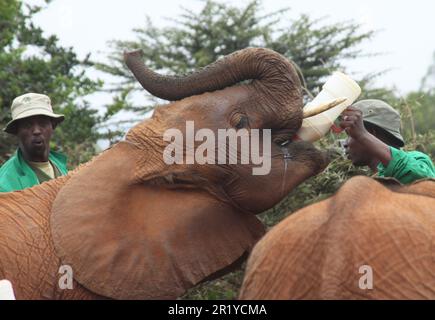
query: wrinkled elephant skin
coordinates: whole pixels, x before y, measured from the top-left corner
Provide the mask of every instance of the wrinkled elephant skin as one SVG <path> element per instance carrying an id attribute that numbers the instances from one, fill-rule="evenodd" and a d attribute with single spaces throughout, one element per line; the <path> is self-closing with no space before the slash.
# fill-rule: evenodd
<path id="1" fill-rule="evenodd" d="M 344 184 L 335 195 L 328 199 L 301 209 L 278 224 L 255 246 L 249 259 L 240 295 L 240 299 L 435 299 L 435 180 L 420 181 L 408 186 L 398 186 L 387 181 L 385 186 L 369 177 L 358 176 L 351 179 Z"/>

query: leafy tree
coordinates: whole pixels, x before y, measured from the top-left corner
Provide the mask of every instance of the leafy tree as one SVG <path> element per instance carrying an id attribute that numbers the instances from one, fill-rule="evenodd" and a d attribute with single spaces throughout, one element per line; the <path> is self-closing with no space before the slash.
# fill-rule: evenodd
<path id="1" fill-rule="evenodd" d="M 411 92 L 404 98 L 398 99 L 396 105 L 401 114 L 402 122 L 402 131 L 406 144 L 406 149 L 415 149 L 428 154 L 435 160 L 435 90 L 429 90 L 427 91 L 421 91 Z"/>
<path id="2" fill-rule="evenodd" d="M 66 119 L 56 130 L 53 141 L 54 145 L 69 156 L 71 166 L 88 159 L 95 151 L 94 146 L 99 136 L 96 130 L 96 126 L 100 120 L 95 110 L 91 109 L 87 103 L 78 101 L 83 97 L 95 91 L 101 87 L 102 83 L 93 81 L 86 76 L 84 66 L 89 63 L 89 56 L 83 62 L 78 59 L 72 48 L 64 48 L 58 44 L 58 39 L 54 36 L 44 36 L 42 30 L 33 24 L 32 17 L 44 7 L 24 5 L 22 1 L 16 0 L 0 0 L 0 125 L 2 129 L 10 119 L 10 107 L 14 98 L 26 92 L 34 92 L 46 94 L 51 98 L 55 111 L 66 114 Z M 16 147 L 16 141 L 13 136 L 1 132 L 0 137 L 0 163 L 7 159 L 14 151 Z"/>
<path id="3" fill-rule="evenodd" d="M 383 89 L 382 88 L 373 94 L 368 95 L 369 98 L 379 98 L 376 93 L 382 92 L 381 97 L 400 112 L 402 123 L 402 134 L 406 144 L 404 149 L 411 150 L 418 150 L 428 154 L 435 159 L 435 94 L 435 54 L 432 63 L 429 67 L 420 84 L 420 90 L 407 93 L 406 95 L 400 96 L 391 91 Z"/>
<path id="4" fill-rule="evenodd" d="M 133 30 L 137 40 L 129 41 L 115 40 L 110 43 L 112 50 L 108 56 L 110 64 L 96 64 L 99 69 L 119 78 L 119 82 L 110 87 L 109 90 L 118 93 L 116 100 L 110 109 L 112 115 L 120 110 L 149 111 L 152 105 L 144 107 L 134 105 L 129 98 L 132 90 L 141 89 L 123 63 L 122 52 L 126 50 L 143 49 L 144 59 L 149 67 L 158 72 L 181 74 L 193 71 L 237 50 L 252 46 L 258 46 L 271 48 L 291 59 L 298 65 L 304 77 L 307 93 L 316 94 L 324 79 L 336 69 L 345 70 L 343 62 L 347 59 L 354 59 L 364 55 L 357 48 L 360 43 L 371 38 L 374 32 L 360 32 L 359 25 L 352 22 L 343 22 L 325 25 L 322 19 L 314 20 L 305 15 L 294 18 L 288 18 L 288 10 L 284 9 L 260 16 L 261 3 L 255 0 L 240 8 L 210 0 L 206 0 L 200 13 L 185 9 L 183 14 L 177 19 L 173 20 L 175 26 L 156 28 L 148 17 L 144 27 Z M 367 81 L 374 76 L 370 75 L 364 79 Z M 277 27 L 283 23 L 286 27 Z"/>
<path id="5" fill-rule="evenodd" d="M 435 159 L 435 74 L 435 53 L 433 54 L 433 60 L 421 82 L 420 90 L 416 92 L 412 92 L 407 95 L 406 100 L 402 101 L 401 107 L 403 111 L 402 114 L 406 114 L 404 132 L 406 136 L 412 143 L 415 148 L 431 155 L 432 159 Z"/>

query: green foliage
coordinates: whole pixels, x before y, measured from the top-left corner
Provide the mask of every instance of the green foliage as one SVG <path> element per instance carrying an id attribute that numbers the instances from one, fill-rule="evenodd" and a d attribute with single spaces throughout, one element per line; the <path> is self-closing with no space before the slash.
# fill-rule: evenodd
<path id="1" fill-rule="evenodd" d="M 289 27 L 279 31 L 277 38 L 271 38 L 265 45 L 287 57 L 296 63 L 299 67 L 305 79 L 305 86 L 308 91 L 316 94 L 324 81 L 334 70 L 345 70 L 343 63 L 348 59 L 354 59 L 364 56 L 361 51 L 356 49 L 360 43 L 371 38 L 375 32 L 360 32 L 360 26 L 353 22 L 342 22 L 330 24 L 325 24 L 321 22 L 325 19 L 311 19 L 308 15 L 303 15 L 294 20 L 289 19 Z"/>
<path id="2" fill-rule="evenodd" d="M 62 111 L 68 121 L 66 120 L 57 128 L 52 140 L 53 144 L 57 146 L 60 151 L 68 155 L 69 164 L 76 165 L 88 161 L 96 153 L 95 146 L 96 140 L 99 136 L 95 129 L 98 124 L 100 118 L 96 115 L 97 111 L 90 108 L 86 102 L 82 105 L 73 104 L 71 101 L 63 106 Z"/>
<path id="3" fill-rule="evenodd" d="M 405 129 L 405 134 L 410 136 L 414 133 L 410 129 L 415 130 L 414 134 L 421 134 L 426 132 L 435 128 L 435 92 L 431 93 L 417 92 L 413 92 L 408 95 L 406 101 L 402 102 L 408 104 L 401 109 L 405 111 L 408 107 L 408 113 L 402 112 L 402 116 L 405 113 L 405 122 L 409 118 L 410 122 L 410 115 L 413 114 L 414 129 L 411 125 L 409 129 Z M 409 130 L 412 132 L 407 132 Z"/>
<path id="4" fill-rule="evenodd" d="M 428 154 L 435 160 L 435 107 L 435 91 L 431 92 L 411 92 L 404 98 L 397 99 L 395 106 L 401 114 L 402 122 L 402 131 L 406 144 L 406 149 L 413 150 L 418 150 Z"/>
<path id="5" fill-rule="evenodd" d="M 88 64 L 88 56 L 83 62 L 78 59 L 72 48 L 64 48 L 58 44 L 58 39 L 54 36 L 44 36 L 43 31 L 32 23 L 32 16 L 44 8 L 37 6 L 24 6 L 21 0 L 0 0 L 0 125 L 2 129 L 10 118 L 10 107 L 14 98 L 27 92 L 33 92 L 42 93 L 50 96 L 55 112 L 65 113 L 66 117 L 65 121 L 56 130 L 54 136 L 57 147 L 66 152 L 70 160 L 70 166 L 75 166 L 80 162 L 88 160 L 95 151 L 94 146 L 99 136 L 96 130 L 95 126 L 100 120 L 95 112 L 85 102 L 78 102 L 79 98 L 94 92 L 101 87 L 102 83 L 90 80 L 85 74 L 84 65 Z M 2 133 L 0 137 L 0 163 L 7 159 L 16 148 L 16 142 L 13 136 Z"/>

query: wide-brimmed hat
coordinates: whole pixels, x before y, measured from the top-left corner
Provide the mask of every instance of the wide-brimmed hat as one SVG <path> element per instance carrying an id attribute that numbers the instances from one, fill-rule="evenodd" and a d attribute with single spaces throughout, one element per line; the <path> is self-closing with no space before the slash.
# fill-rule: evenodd
<path id="1" fill-rule="evenodd" d="M 404 140 L 400 132 L 401 124 L 400 115 L 398 111 L 384 101 L 375 99 L 368 99 L 366 100 L 362 100 L 354 104 L 353 106 L 361 110 L 362 112 L 364 122 L 372 124 L 381 129 L 389 135 L 400 147 L 404 147 Z"/>
<path id="2" fill-rule="evenodd" d="M 26 94 L 16 97 L 13 101 L 11 108 L 12 120 L 8 123 L 4 129 L 5 132 L 12 134 L 16 134 L 16 124 L 18 120 L 34 116 L 41 115 L 49 117 L 54 119 L 57 124 L 64 120 L 64 115 L 54 113 L 51 105 L 51 101 L 49 97 L 43 94 L 31 93 L 26 93 Z"/>

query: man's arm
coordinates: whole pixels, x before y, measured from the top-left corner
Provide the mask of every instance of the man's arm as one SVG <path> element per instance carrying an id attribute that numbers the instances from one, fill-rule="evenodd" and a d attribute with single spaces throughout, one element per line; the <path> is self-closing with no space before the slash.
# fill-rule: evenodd
<path id="1" fill-rule="evenodd" d="M 362 112 L 354 107 L 349 107 L 342 113 L 343 119 L 340 125 L 346 132 L 350 136 L 363 146 L 364 150 L 372 157 L 381 163 L 378 167 L 380 176 L 390 177 L 394 177 L 402 183 L 406 184 L 422 178 L 435 178 L 435 168 L 429 156 L 417 151 L 407 152 L 389 146 L 366 130 L 363 123 Z"/>
<path id="2" fill-rule="evenodd" d="M 424 178 L 435 178 L 435 169 L 430 157 L 423 153 L 417 151 L 407 152 L 391 147 L 390 147 L 392 159 L 387 166 L 383 165 L 380 166 L 380 171 L 382 171 L 383 175 L 387 177 L 393 177 L 405 184 Z"/>
<path id="3" fill-rule="evenodd" d="M 364 126 L 362 112 L 354 107 L 348 107 L 342 114 L 343 119 L 339 125 L 346 131 L 346 133 L 354 139 L 358 141 L 367 151 L 373 157 L 378 159 L 384 166 L 388 165 L 392 158 L 389 146 L 379 139 L 373 135 L 368 132 Z"/>

